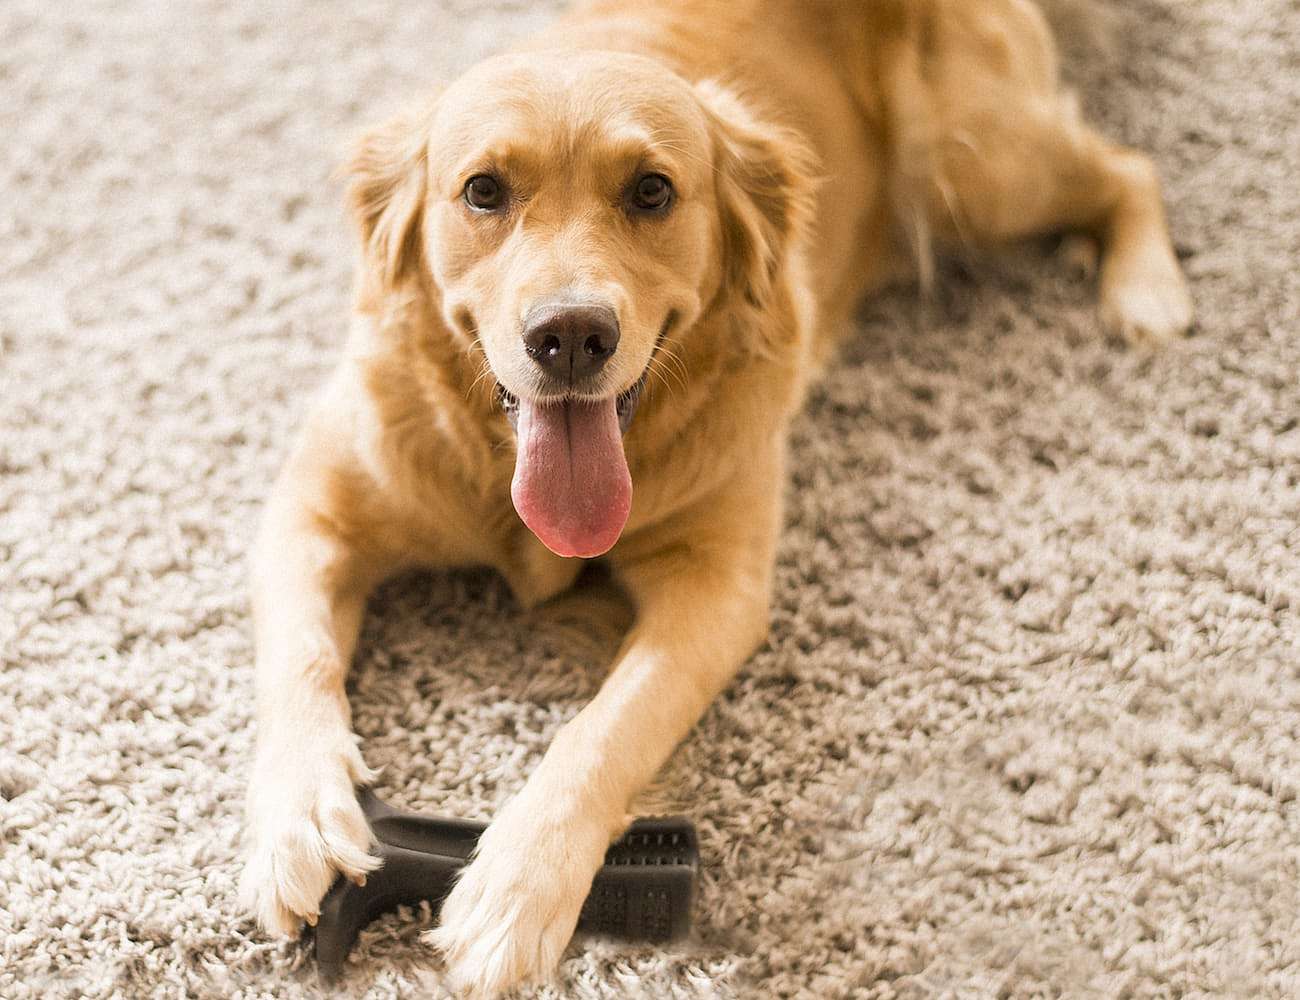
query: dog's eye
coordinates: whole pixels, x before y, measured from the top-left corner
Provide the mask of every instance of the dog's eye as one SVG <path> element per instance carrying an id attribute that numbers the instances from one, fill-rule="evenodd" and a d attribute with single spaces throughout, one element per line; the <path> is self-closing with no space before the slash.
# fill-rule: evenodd
<path id="1" fill-rule="evenodd" d="M 669 180 L 661 174 L 646 174 L 638 179 L 633 189 L 631 201 L 636 209 L 648 212 L 662 211 L 669 206 L 673 196 L 673 189 Z"/>
<path id="2" fill-rule="evenodd" d="M 484 174 L 473 176 L 467 183 L 464 190 L 464 198 L 469 206 L 480 211 L 495 211 L 501 207 L 505 199 L 505 192 L 503 186 L 494 177 Z"/>

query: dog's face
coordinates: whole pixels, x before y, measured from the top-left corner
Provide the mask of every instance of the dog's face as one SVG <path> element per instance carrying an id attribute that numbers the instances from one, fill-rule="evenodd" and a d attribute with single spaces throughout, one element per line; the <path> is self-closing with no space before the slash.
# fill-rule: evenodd
<path id="1" fill-rule="evenodd" d="M 570 59 L 513 57 L 489 61 L 452 85 L 440 98 L 431 126 L 426 231 L 429 264 L 450 322 L 477 335 L 499 384 L 519 400 L 600 399 L 632 391 L 644 374 L 661 331 L 674 320 L 690 325 L 718 284 L 720 237 L 712 183 L 712 144 L 706 114 L 687 83 L 640 58 L 586 55 Z"/>
<path id="2" fill-rule="evenodd" d="M 443 317 L 454 334 L 481 348 L 517 431 L 518 457 L 512 493 L 518 513 L 548 546 L 563 555 L 595 556 L 612 546 L 629 515 L 631 488 L 621 442 L 661 343 L 674 330 L 687 336 L 704 309 L 722 293 L 735 290 L 752 307 L 764 298 L 807 187 L 805 166 L 785 135 L 759 127 L 733 98 L 708 85 L 692 86 L 651 60 L 609 52 L 503 56 L 481 64 L 441 93 L 427 118 L 393 123 L 364 142 L 354 165 L 353 199 L 365 238 L 372 288 L 381 294 L 416 273 L 436 288 Z"/>

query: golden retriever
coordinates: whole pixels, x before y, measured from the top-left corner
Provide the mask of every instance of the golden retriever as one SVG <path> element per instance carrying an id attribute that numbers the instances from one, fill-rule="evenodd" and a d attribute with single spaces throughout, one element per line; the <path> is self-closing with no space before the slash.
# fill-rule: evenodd
<path id="1" fill-rule="evenodd" d="M 494 566 L 526 607 L 564 592 L 588 558 L 603 557 L 636 606 L 636 619 L 599 694 L 562 729 L 520 793 L 499 812 L 430 932 L 455 990 L 485 996 L 548 974 L 568 941 L 607 844 L 623 829 L 630 803 L 766 634 L 789 420 L 865 294 L 925 263 L 931 241 L 988 247 L 1049 230 L 1083 234 L 1099 245 L 1101 319 L 1131 341 L 1160 342 L 1183 333 L 1192 305 L 1168 238 L 1156 172 L 1146 156 L 1110 143 L 1088 128 L 1058 84 L 1053 44 L 1041 13 L 1027 0 L 594 0 L 515 52 L 482 62 L 424 104 L 364 137 L 349 167 L 351 204 L 361 235 L 352 337 L 344 358 L 318 400 L 268 504 L 254 559 L 258 741 L 248 797 L 249 852 L 243 890 L 265 929 L 286 934 L 315 919 L 321 898 L 337 874 L 362 880 L 375 863 L 353 788 L 372 779 L 352 733 L 344 681 L 369 590 L 407 567 Z"/>

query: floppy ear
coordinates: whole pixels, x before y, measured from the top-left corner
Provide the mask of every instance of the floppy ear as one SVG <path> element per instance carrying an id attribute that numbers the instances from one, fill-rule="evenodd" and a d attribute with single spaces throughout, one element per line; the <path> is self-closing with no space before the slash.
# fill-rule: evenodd
<path id="1" fill-rule="evenodd" d="M 343 172 L 349 179 L 346 197 L 361 234 L 363 271 L 361 286 L 363 301 L 391 291 L 418 272 L 422 257 L 421 227 L 427 183 L 427 136 L 416 118 L 402 116 L 362 136 Z"/>
<path id="2" fill-rule="evenodd" d="M 714 125 L 717 196 L 722 226 L 725 282 L 755 308 L 766 306 L 794 239 L 806 233 L 811 222 L 817 171 L 817 157 L 802 138 L 792 130 L 760 121 L 739 98 L 713 81 L 706 81 L 696 86 L 702 105 Z"/>

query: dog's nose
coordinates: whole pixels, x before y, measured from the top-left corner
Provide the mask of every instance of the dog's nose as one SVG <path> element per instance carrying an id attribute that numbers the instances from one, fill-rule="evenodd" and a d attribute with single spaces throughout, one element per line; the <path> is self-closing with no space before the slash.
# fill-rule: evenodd
<path id="1" fill-rule="evenodd" d="M 580 381 L 596 374 L 614 353 L 619 341 L 619 328 L 616 315 L 610 308 L 599 305 L 554 304 L 535 308 L 526 316 L 523 337 L 526 353 L 545 371 L 553 377 L 571 383 Z"/>

